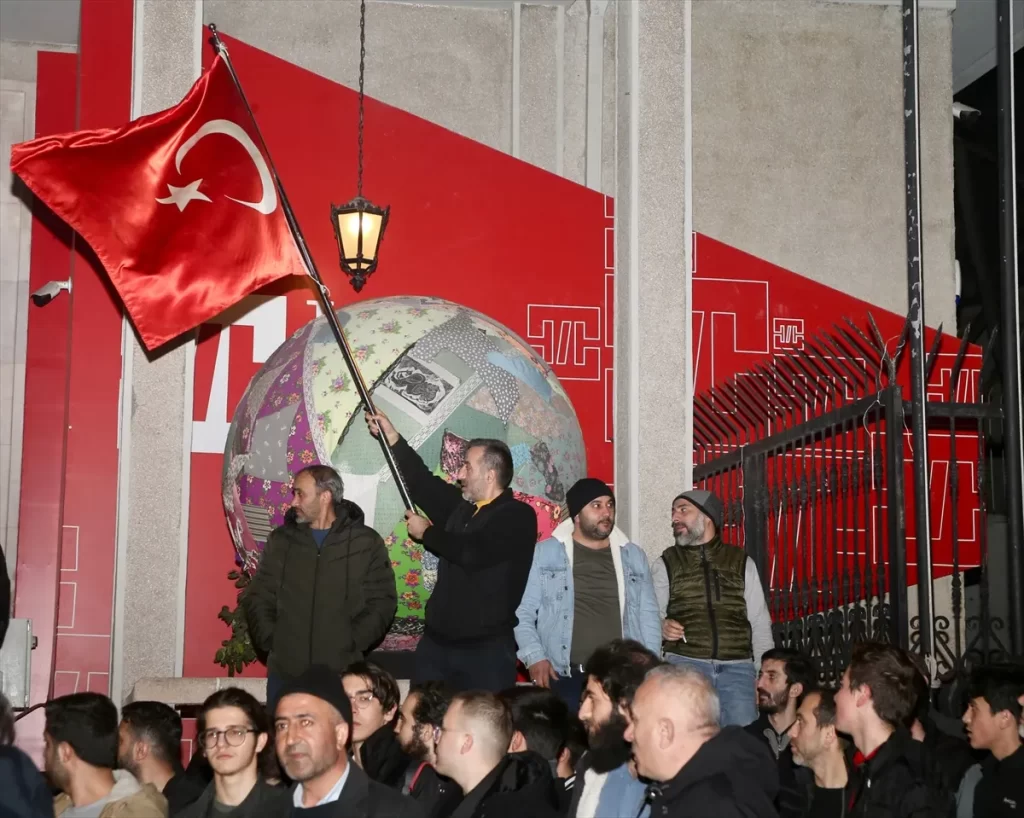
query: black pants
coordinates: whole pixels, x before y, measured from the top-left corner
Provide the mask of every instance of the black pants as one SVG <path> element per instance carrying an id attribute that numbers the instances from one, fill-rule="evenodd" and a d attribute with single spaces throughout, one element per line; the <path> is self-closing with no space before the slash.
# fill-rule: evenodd
<path id="1" fill-rule="evenodd" d="M 497 692 L 513 686 L 516 680 L 516 656 L 514 639 L 511 635 L 488 642 L 469 645 L 454 645 L 440 644 L 425 633 L 415 650 L 415 664 L 412 682 L 417 683 L 433 680 L 443 681 L 455 692 L 477 689 Z"/>

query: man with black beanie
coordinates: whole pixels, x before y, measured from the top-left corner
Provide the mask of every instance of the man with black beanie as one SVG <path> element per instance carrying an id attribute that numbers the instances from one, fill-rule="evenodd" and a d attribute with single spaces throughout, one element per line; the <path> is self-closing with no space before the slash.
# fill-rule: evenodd
<path id="1" fill-rule="evenodd" d="M 285 683 L 273 705 L 275 742 L 278 758 L 287 775 L 295 784 L 292 815 L 301 818 L 418 818 L 421 814 L 415 802 L 391 789 L 370 779 L 349 757 L 352 722 L 351 704 L 338 674 L 323 665 L 313 665 L 299 676 Z"/>
<path id="2" fill-rule="evenodd" d="M 579 708 L 581 691 L 587 679 L 583 667 L 596 648 L 618 638 L 633 639 L 656 653 L 661 649 L 660 617 L 647 556 L 615 526 L 615 498 L 610 486 L 595 478 L 582 478 L 567 491 L 569 517 L 536 547 L 526 589 L 516 613 L 518 624 L 515 630 L 519 658 L 527 667 L 534 684 L 555 689 L 574 714 Z"/>

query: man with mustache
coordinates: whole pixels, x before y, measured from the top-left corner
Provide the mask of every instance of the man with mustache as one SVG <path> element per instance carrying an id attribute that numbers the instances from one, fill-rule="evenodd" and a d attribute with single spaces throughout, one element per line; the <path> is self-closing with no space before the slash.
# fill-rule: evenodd
<path id="1" fill-rule="evenodd" d="M 596 648 L 618 638 L 633 639 L 657 653 L 661 642 L 660 616 L 646 554 L 615 526 L 616 512 L 614 494 L 607 484 L 594 478 L 583 478 L 567 491 L 569 517 L 536 548 L 526 588 L 516 614 L 518 622 L 515 632 L 519 658 L 529 670 L 531 680 L 538 686 L 554 688 L 573 712 L 577 710 L 585 680 L 584 664 Z"/>
<path id="2" fill-rule="evenodd" d="M 588 748 L 578 763 L 569 814 L 573 818 L 608 818 L 612 816 L 629 816 L 633 818 L 648 818 L 651 809 L 644 803 L 646 786 L 637 778 L 631 762 L 632 750 L 625 738 L 628 711 L 634 696 L 649 671 L 660 664 L 658 656 L 636 641 L 620 639 L 598 648 L 586 662 L 586 683 L 580 707 L 579 716 L 588 734 Z"/>
<path id="3" fill-rule="evenodd" d="M 722 539 L 723 506 L 720 499 L 710 491 L 696 489 L 679 494 L 672 503 L 672 529 L 675 541 L 652 566 L 653 580 L 663 621 L 662 632 L 665 659 L 673 664 L 688 666 L 706 675 L 720 698 L 720 726 L 751 724 L 756 717 L 755 684 L 755 659 L 774 647 L 770 617 L 757 567 L 741 548 L 731 546 Z"/>
<path id="4" fill-rule="evenodd" d="M 278 758 L 289 779 L 296 783 L 292 793 L 293 815 L 307 814 L 312 818 L 419 818 L 421 813 L 414 801 L 390 788 L 372 780 L 349 757 L 352 722 L 351 704 L 338 674 L 325 665 L 313 665 L 298 677 L 284 683 L 274 709 L 274 738 Z"/>
<path id="5" fill-rule="evenodd" d="M 364 513 L 357 504 L 343 498 L 342 477 L 330 466 L 313 465 L 300 470 L 293 477 L 293 497 L 284 524 L 270 533 L 258 568 L 241 601 L 247 620 L 251 641 L 257 652 L 267 657 L 268 678 L 267 699 L 272 703 L 284 681 L 300 674 L 312 664 L 327 664 L 339 674 L 348 665 L 363 658 L 365 653 L 383 638 L 395 614 L 397 602 L 395 579 L 386 547 L 379 534 L 364 524 Z"/>
<path id="6" fill-rule="evenodd" d="M 371 435 L 384 435 L 407 482 L 412 500 L 424 513 L 405 512 L 409 535 L 438 557 L 437 581 L 425 609 L 425 631 L 416 648 L 412 683 L 441 679 L 454 691 L 481 689 L 497 693 L 516 682 L 515 611 L 522 597 L 537 540 L 537 516 L 530 506 L 516 499 L 510 486 L 515 472 L 511 452 L 504 442 L 490 438 L 469 440 L 455 486 L 433 474 L 384 413 L 364 414 Z"/>

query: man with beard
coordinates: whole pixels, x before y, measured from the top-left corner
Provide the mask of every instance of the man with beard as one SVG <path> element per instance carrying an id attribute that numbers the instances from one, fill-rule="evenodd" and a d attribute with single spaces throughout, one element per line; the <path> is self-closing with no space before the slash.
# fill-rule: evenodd
<path id="1" fill-rule="evenodd" d="M 491 439 L 469 440 L 455 486 L 434 474 L 383 413 L 364 416 L 372 436 L 383 434 L 395 456 L 413 500 L 426 516 L 407 511 L 406 522 L 410 536 L 439 558 L 436 583 L 425 610 L 425 631 L 416 648 L 412 681 L 442 680 L 455 691 L 481 689 L 496 692 L 516 683 L 515 610 L 522 597 L 537 539 L 537 517 L 532 507 L 516 499 L 510 486 L 515 472 L 511 452 L 503 441 Z"/>
<path id="2" fill-rule="evenodd" d="M 807 692 L 797 710 L 796 719 L 790 730 L 790 746 L 794 762 L 803 769 L 796 773 L 801 785 L 801 797 L 780 806 L 780 817 L 785 818 L 840 818 L 845 814 L 849 771 L 843 740 L 837 734 L 835 722 L 836 716 L 835 693 L 828 689 Z"/>
<path id="3" fill-rule="evenodd" d="M 792 648 L 773 648 L 762 655 L 756 690 L 759 718 L 744 728 L 752 735 L 764 742 L 778 763 L 780 784 L 780 800 L 795 801 L 799 792 L 790 745 L 790 729 L 794 724 L 799 704 L 806 693 L 813 689 L 817 678 L 817 672 L 809 657 Z"/>
<path id="4" fill-rule="evenodd" d="M 337 673 L 325 665 L 313 665 L 297 678 L 287 681 L 279 694 L 274 713 L 275 746 L 278 758 L 289 779 L 297 783 L 292 793 L 293 815 L 303 818 L 419 818 L 420 811 L 412 800 L 369 778 L 348 756 L 352 721 L 351 705 Z"/>
<path id="5" fill-rule="evenodd" d="M 462 792 L 454 782 L 436 772 L 436 743 L 451 696 L 442 682 L 432 681 L 412 686 L 401 707 L 395 722 L 395 730 L 400 746 L 413 762 L 407 770 L 403 791 L 417 801 L 426 818 L 447 818 L 462 799 Z"/>
<path id="6" fill-rule="evenodd" d="M 771 623 L 758 570 L 743 550 L 725 543 L 721 537 L 723 510 L 721 499 L 707 490 L 691 490 L 676 496 L 672 506 L 672 528 L 675 541 L 652 566 L 653 580 L 663 621 L 662 632 L 665 659 L 674 664 L 688 666 L 704 674 L 714 686 L 720 701 L 722 726 L 750 724 L 756 717 L 754 659 L 774 647 Z"/>
<path id="7" fill-rule="evenodd" d="M 654 651 L 660 651 L 661 637 L 660 615 L 646 555 L 615 526 L 615 500 L 613 492 L 603 481 L 585 477 L 568 489 L 567 498 L 569 516 L 536 548 L 526 588 L 516 614 L 518 622 L 515 632 L 519 658 L 528 669 L 531 680 L 538 686 L 554 689 L 574 713 L 578 709 L 585 676 L 583 664 L 596 648 L 618 638 L 634 639 Z"/>
<path id="8" fill-rule="evenodd" d="M 82 692 L 59 697 L 45 704 L 44 750 L 45 772 L 52 786 L 62 792 L 54 801 L 54 815 L 63 818 L 168 818 L 167 799 L 151 784 L 141 785 L 128 770 L 114 770 L 118 748 L 118 716 L 116 707 L 110 699 L 98 693 Z"/>
<path id="9" fill-rule="evenodd" d="M 343 483 L 337 472 L 329 466 L 315 465 L 303 469 L 294 475 L 292 503 L 283 525 L 270 534 L 258 569 L 241 600 L 255 650 L 268 658 L 267 701 L 273 703 L 284 680 L 298 676 L 312 664 L 324 663 L 340 674 L 347 665 L 359 659 L 383 638 L 396 612 L 397 598 L 394 573 L 382 537 L 364 524 L 364 512 L 355 504 L 343 498 Z"/>
<path id="10" fill-rule="evenodd" d="M 666 664 L 653 669 L 637 691 L 629 712 L 629 724 L 624 738 L 631 742 L 638 775 L 653 782 L 646 792 L 652 816 L 659 818 L 778 818 L 774 803 L 778 787 L 778 773 L 771 756 L 758 740 L 737 726 L 719 728 L 719 698 L 707 677 L 693 668 Z"/>
<path id="11" fill-rule="evenodd" d="M 630 763 L 632 750 L 624 737 L 627 726 L 626 714 L 636 690 L 642 684 L 646 674 L 661 662 L 654 653 L 634 640 L 615 640 L 594 652 L 585 665 L 586 681 L 579 714 L 588 735 L 588 749 L 578 763 L 569 815 L 578 818 L 605 818 L 609 816 L 631 816 L 647 818 L 650 811 L 644 803 L 645 785 L 637 780 Z"/>

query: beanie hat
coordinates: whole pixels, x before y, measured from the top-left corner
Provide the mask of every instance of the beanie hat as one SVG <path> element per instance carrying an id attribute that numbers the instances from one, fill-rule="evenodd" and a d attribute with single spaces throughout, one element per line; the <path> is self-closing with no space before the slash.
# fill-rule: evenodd
<path id="1" fill-rule="evenodd" d="M 606 496 L 611 497 L 614 503 L 614 493 L 608 485 L 599 479 L 587 477 L 579 480 L 569 489 L 566 495 L 569 517 L 573 520 L 586 505 L 598 498 Z"/>
<path id="2" fill-rule="evenodd" d="M 716 533 L 721 533 L 723 513 L 723 503 L 715 494 L 706 490 L 694 489 L 680 494 L 674 498 L 673 503 L 681 499 L 685 499 L 705 514 L 715 525 Z"/>
<path id="3" fill-rule="evenodd" d="M 352 726 L 352 714 L 351 703 L 343 687 L 340 675 L 324 665 L 312 665 L 300 675 L 285 682 L 281 688 L 273 704 L 274 711 L 283 697 L 294 694 L 306 694 L 320 699 L 333 706 L 341 715 L 346 724 Z"/>

